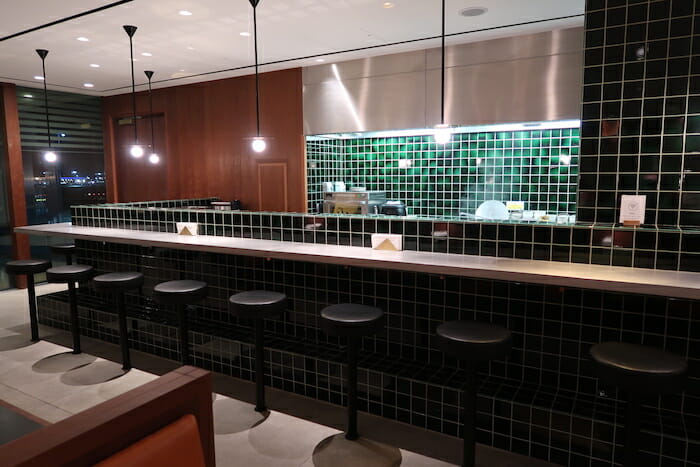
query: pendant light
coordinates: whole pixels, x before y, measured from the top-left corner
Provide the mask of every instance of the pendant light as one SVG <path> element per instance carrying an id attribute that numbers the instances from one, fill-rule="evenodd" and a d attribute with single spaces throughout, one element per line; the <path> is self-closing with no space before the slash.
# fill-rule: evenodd
<path id="1" fill-rule="evenodd" d="M 150 128 L 151 130 L 151 153 L 148 159 L 151 164 L 157 164 L 160 162 L 160 158 L 156 151 L 155 147 L 154 126 L 153 102 L 152 91 L 152 86 L 151 82 L 154 71 L 148 70 L 144 72 L 148 79 L 149 101 Z"/>
<path id="2" fill-rule="evenodd" d="M 144 152 L 143 147 L 138 144 L 138 134 L 137 127 L 136 106 L 135 81 L 134 69 L 133 48 L 133 37 L 138 27 L 131 25 L 124 25 L 123 27 L 129 38 L 130 47 L 132 94 L 132 120 L 134 127 L 134 142 L 130 149 L 130 154 L 135 158 L 139 158 L 143 156 Z"/>
<path id="3" fill-rule="evenodd" d="M 48 148 L 43 155 L 44 160 L 49 163 L 55 163 L 58 158 L 56 154 L 52 149 L 51 138 L 50 120 L 49 115 L 48 102 L 47 85 L 45 63 L 46 56 L 48 55 L 49 51 L 45 49 L 35 49 L 42 62 L 42 77 L 44 92 L 44 103 L 47 133 L 47 138 Z"/>
<path id="4" fill-rule="evenodd" d="M 261 0 L 249 0 L 249 1 L 253 8 L 254 45 L 255 67 L 256 102 L 256 121 L 257 129 L 256 136 L 253 140 L 251 146 L 254 151 L 259 153 L 265 151 L 267 145 L 265 139 L 260 136 L 260 113 L 259 90 L 259 69 L 258 58 L 257 35 L 257 20 L 256 9 L 260 1 Z"/>
<path id="5" fill-rule="evenodd" d="M 451 127 L 445 123 L 445 47 L 446 25 L 446 0 L 442 0 L 442 21 L 441 44 L 441 116 L 440 123 L 434 127 L 434 138 L 436 143 L 444 145 L 450 141 L 452 132 Z"/>

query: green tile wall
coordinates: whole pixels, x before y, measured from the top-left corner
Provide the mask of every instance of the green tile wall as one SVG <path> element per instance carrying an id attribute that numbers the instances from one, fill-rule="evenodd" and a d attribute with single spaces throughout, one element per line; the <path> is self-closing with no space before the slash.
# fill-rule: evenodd
<path id="1" fill-rule="evenodd" d="M 542 210 L 552 214 L 575 214 L 579 145 L 579 127 L 559 129 L 462 133 L 454 134 L 451 142 L 443 146 L 435 143 L 431 135 L 380 137 L 307 137 L 308 206 L 312 212 L 322 200 L 321 183 L 325 181 L 343 181 L 349 186 L 363 186 L 370 190 L 386 190 L 388 199 L 397 199 L 407 203 L 409 214 L 427 216 L 456 216 L 463 212 L 473 214 L 480 203 L 493 199 L 501 201 L 518 200 L 525 201 L 527 210 Z"/>

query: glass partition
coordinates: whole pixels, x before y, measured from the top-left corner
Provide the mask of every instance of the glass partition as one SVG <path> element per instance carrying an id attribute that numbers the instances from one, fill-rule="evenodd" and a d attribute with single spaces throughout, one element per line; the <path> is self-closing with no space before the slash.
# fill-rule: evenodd
<path id="1" fill-rule="evenodd" d="M 47 147 L 47 130 L 44 109 L 43 91 L 31 88 L 17 87 L 17 93 L 23 160 L 28 224 L 70 222 L 70 205 L 104 203 L 106 198 L 100 98 L 96 97 L 55 91 L 48 91 L 52 148 L 59 157 L 55 162 L 44 161 L 43 154 Z M 30 236 L 32 257 L 50 257 L 49 243 L 60 243 L 66 240 Z M 64 259 L 58 256 L 53 259 L 59 262 Z"/>
<path id="2" fill-rule="evenodd" d="M 335 213 L 380 214 L 384 205 L 369 200 L 371 210 L 362 205 L 366 192 L 372 192 L 373 197 L 399 205 L 405 204 L 407 216 L 462 218 L 468 220 L 498 220 L 557 221 L 567 223 L 574 221 L 577 179 L 580 123 L 576 121 L 559 121 L 455 128 L 450 143 L 443 145 L 435 143 L 431 130 L 411 130 L 307 136 L 307 172 L 308 208 L 311 213 Z"/>

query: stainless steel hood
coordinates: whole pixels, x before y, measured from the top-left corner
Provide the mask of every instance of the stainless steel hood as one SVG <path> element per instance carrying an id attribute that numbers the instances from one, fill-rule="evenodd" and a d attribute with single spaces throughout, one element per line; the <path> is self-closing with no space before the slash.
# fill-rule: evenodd
<path id="1" fill-rule="evenodd" d="M 572 28 L 451 46 L 446 50 L 446 121 L 452 125 L 474 125 L 515 122 L 580 119 L 583 56 L 583 28 Z M 316 134 L 432 127 L 439 122 L 440 96 L 440 49 L 424 50 L 303 68 L 304 128 L 306 134 Z"/>

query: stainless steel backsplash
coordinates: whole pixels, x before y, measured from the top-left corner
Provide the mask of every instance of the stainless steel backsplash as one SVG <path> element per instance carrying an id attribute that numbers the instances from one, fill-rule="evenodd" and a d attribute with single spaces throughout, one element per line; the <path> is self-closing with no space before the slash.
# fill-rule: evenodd
<path id="1" fill-rule="evenodd" d="M 571 28 L 451 46 L 446 49 L 446 123 L 454 125 L 473 125 L 514 122 L 579 119 L 583 68 L 583 28 Z M 436 48 L 303 68 L 304 128 L 306 134 L 314 134 L 432 127 L 440 121 L 440 49 Z"/>

